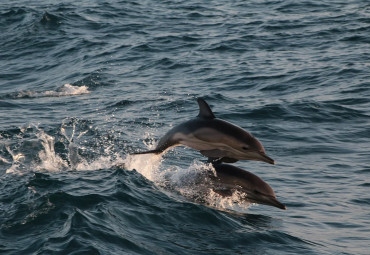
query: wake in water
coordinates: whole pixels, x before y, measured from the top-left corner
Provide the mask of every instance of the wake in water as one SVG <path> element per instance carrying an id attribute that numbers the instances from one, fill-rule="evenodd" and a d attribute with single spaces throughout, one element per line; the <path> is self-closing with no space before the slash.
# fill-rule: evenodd
<path id="1" fill-rule="evenodd" d="M 224 197 L 212 191 L 210 174 L 215 174 L 212 164 L 195 161 L 187 168 L 182 168 L 178 166 L 162 166 L 162 156 L 149 154 L 145 155 L 121 155 L 114 143 L 99 140 L 91 144 L 86 143 L 99 136 L 94 128 L 86 122 L 74 119 L 65 119 L 57 130 L 49 133 L 37 126 L 30 126 L 13 131 L 15 134 L 7 134 L 3 133 L 0 137 L 2 146 L 0 157 L 1 165 L 5 166 L 5 173 L 20 175 L 30 172 L 42 172 L 81 171 L 123 168 L 130 171 L 135 170 L 176 199 L 179 195 L 189 201 L 203 204 L 223 210 L 230 210 L 244 212 L 251 205 L 243 200 L 243 194 L 236 191 L 230 196 Z M 149 143 L 145 144 L 149 150 L 155 146 L 149 138 Z M 15 144 L 14 137 L 18 138 Z"/>
<path id="2" fill-rule="evenodd" d="M 83 85 L 84 86 L 76 86 L 69 84 L 65 84 L 61 86 L 54 90 L 40 91 L 23 91 L 15 92 L 4 96 L 2 97 L 15 99 L 22 98 L 31 98 L 50 97 L 54 97 L 73 96 L 78 95 L 89 94 L 90 92 L 87 86 Z"/>

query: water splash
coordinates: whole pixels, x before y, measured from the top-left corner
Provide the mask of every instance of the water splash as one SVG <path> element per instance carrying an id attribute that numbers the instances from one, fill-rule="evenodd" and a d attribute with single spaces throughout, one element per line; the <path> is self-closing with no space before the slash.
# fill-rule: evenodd
<path id="1" fill-rule="evenodd" d="M 6 170 L 6 173 L 15 173 L 19 174 L 20 173 L 19 168 L 23 161 L 25 157 L 22 153 L 15 153 L 11 150 L 9 146 L 6 146 L 6 149 L 11 156 L 12 158 L 12 162 L 9 161 L 5 159 L 1 158 L 1 159 L 4 163 L 11 164 L 11 167 Z"/>
<path id="2" fill-rule="evenodd" d="M 235 192 L 230 196 L 224 198 L 212 190 L 213 186 L 211 178 L 215 173 L 214 167 L 210 164 L 195 160 L 187 167 L 164 164 L 162 155 L 151 154 L 135 155 L 122 155 L 115 144 L 104 141 L 102 137 L 95 132 L 93 127 L 83 121 L 68 118 L 64 120 L 58 129 L 48 133 L 37 126 L 21 128 L 18 135 L 22 144 L 31 143 L 34 152 L 30 153 L 29 147 L 15 146 L 13 150 L 9 146 L 5 147 L 11 156 L 11 160 L 4 158 L 3 162 L 11 165 L 5 173 L 20 174 L 30 171 L 53 172 L 74 170 L 79 171 L 123 168 L 129 170 L 135 170 L 162 189 L 174 194 L 178 194 L 186 200 L 207 205 L 218 209 L 244 212 L 251 205 L 243 199 L 243 194 Z M 144 140 L 145 148 L 150 150 L 156 147 L 151 134 L 147 133 Z M 84 141 L 90 141 L 97 140 L 94 144 L 84 144 Z M 27 136 L 29 140 L 25 141 Z"/>
<path id="3" fill-rule="evenodd" d="M 43 150 L 38 153 L 39 158 L 41 163 L 36 166 L 36 170 L 41 170 L 56 171 L 67 168 L 68 167 L 68 163 L 55 153 L 54 143 L 55 139 L 51 136 L 47 134 L 42 130 L 38 130 L 40 131 L 36 134 L 40 140 L 43 147 Z"/>
<path id="4" fill-rule="evenodd" d="M 107 142 L 97 141 L 97 143 L 103 143 L 103 150 L 99 144 L 94 144 L 84 145 L 83 143 L 87 141 L 94 140 L 83 136 L 89 136 L 89 138 L 96 136 L 92 127 L 83 122 L 76 119 L 65 119 L 58 130 L 52 132 L 48 132 L 34 125 L 28 127 L 20 128 L 17 134 L 12 137 L 10 143 L 5 148 L 6 154 L 10 154 L 11 159 L 1 158 L 3 163 L 11 166 L 4 172 L 8 174 L 21 174 L 31 171 L 45 171 L 50 172 L 72 170 L 96 170 L 106 168 L 110 168 L 114 165 L 121 164 L 125 161 L 118 152 L 112 149 L 114 145 Z"/>
<path id="5" fill-rule="evenodd" d="M 15 99 L 20 98 L 32 98 L 51 97 L 57 97 L 70 96 L 87 94 L 92 93 L 87 89 L 89 89 L 86 85 L 80 86 L 75 86 L 67 83 L 61 86 L 55 90 L 39 91 L 22 91 L 10 94 L 5 97 L 7 97 Z"/>
<path id="6" fill-rule="evenodd" d="M 230 197 L 224 197 L 218 194 L 211 189 L 207 195 L 206 202 L 207 200 L 207 205 L 208 205 L 212 207 L 225 210 L 229 210 L 237 212 L 243 213 L 247 210 L 253 205 L 254 206 L 258 204 L 256 204 L 247 202 L 243 199 L 247 196 L 243 193 L 238 191 L 234 191 Z"/>
<path id="7" fill-rule="evenodd" d="M 215 208 L 223 210 L 228 210 L 245 213 L 251 205 L 251 203 L 245 201 L 245 194 L 237 191 L 234 191 L 231 196 L 224 197 L 213 191 L 213 185 L 210 176 L 216 174 L 215 170 L 211 164 L 200 162 L 195 159 L 188 168 L 182 168 L 178 166 L 162 166 L 162 156 L 153 154 L 144 154 L 142 155 L 127 155 L 124 165 L 126 169 L 134 169 L 158 186 L 166 190 L 170 190 L 179 194 L 188 200 L 203 204 Z M 149 145 L 148 149 L 152 149 L 154 147 Z"/>
<path id="8" fill-rule="evenodd" d="M 74 121 L 73 120 L 72 125 L 67 125 L 64 120 L 63 122 L 60 131 L 61 133 L 67 141 L 68 145 L 67 144 L 68 148 L 67 159 L 72 169 L 77 169 L 81 165 L 85 166 L 86 164 L 87 166 L 87 161 L 79 155 L 78 151 L 79 149 L 78 145 L 74 143 L 75 139 L 78 139 L 88 132 L 88 130 L 83 131 L 75 138 L 76 132 L 76 122 Z"/>
<path id="9" fill-rule="evenodd" d="M 88 87 L 84 85 L 82 86 L 74 86 L 70 84 L 64 84 L 64 85 L 60 87 L 55 91 L 46 91 L 42 94 L 45 96 L 69 96 L 76 95 L 89 94 L 90 92 L 88 89 Z"/>
<path id="10" fill-rule="evenodd" d="M 156 182 L 160 182 L 160 166 L 162 161 L 162 157 L 161 155 L 149 154 L 144 154 L 142 155 L 126 155 L 126 157 L 124 161 L 124 168 L 128 169 L 129 170 L 134 170 L 134 169 L 144 176 L 146 178 L 151 181 Z"/>

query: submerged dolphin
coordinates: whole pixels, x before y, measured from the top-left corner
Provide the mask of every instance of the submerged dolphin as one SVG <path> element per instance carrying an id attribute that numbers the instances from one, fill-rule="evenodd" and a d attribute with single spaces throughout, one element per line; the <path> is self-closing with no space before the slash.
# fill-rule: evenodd
<path id="1" fill-rule="evenodd" d="M 281 203 L 277 200 L 276 196 L 272 188 L 265 182 L 260 178 L 252 173 L 232 165 L 219 163 L 219 162 L 212 163 L 215 170 L 216 174 L 210 172 L 209 176 L 211 179 L 211 187 L 213 191 L 222 196 L 231 196 L 233 192 L 238 191 L 245 195 L 244 200 L 248 202 L 253 203 L 262 204 L 272 206 L 285 210 L 286 206 Z"/>
<path id="2" fill-rule="evenodd" d="M 216 118 L 209 106 L 204 100 L 199 98 L 197 101 L 200 109 L 197 117 L 176 126 L 170 130 L 162 137 L 154 150 L 144 152 L 132 153 L 135 154 L 143 154 L 152 153 L 159 154 L 174 146 L 184 145 L 197 150 L 203 155 L 210 158 L 217 159 L 220 161 L 231 163 L 241 160 L 252 160 L 261 161 L 274 164 L 274 160 L 267 156 L 262 145 L 253 135 L 241 128 L 226 121 Z"/>

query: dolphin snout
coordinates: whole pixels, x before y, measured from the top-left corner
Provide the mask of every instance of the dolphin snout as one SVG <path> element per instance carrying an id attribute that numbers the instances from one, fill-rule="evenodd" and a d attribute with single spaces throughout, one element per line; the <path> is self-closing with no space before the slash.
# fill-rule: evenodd
<path id="1" fill-rule="evenodd" d="M 275 161 L 264 153 L 260 152 L 259 155 L 260 153 L 261 158 L 260 160 L 267 163 L 272 164 L 274 165 L 275 163 Z"/>

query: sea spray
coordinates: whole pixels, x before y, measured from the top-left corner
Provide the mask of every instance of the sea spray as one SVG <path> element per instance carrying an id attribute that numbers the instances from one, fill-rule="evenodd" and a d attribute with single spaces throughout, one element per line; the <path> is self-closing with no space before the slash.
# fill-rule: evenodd
<path id="1" fill-rule="evenodd" d="M 11 173 L 15 173 L 19 174 L 21 173 L 19 168 L 21 164 L 25 157 L 22 153 L 15 153 L 11 150 L 9 146 L 6 146 L 6 149 L 11 156 L 12 158 L 12 162 L 9 161 L 5 159 L 1 158 L 2 161 L 7 164 L 11 164 L 11 167 L 6 170 L 6 172 L 7 174 Z"/>
<path id="2" fill-rule="evenodd" d="M 160 182 L 160 172 L 159 168 L 161 164 L 162 160 L 162 156 L 159 154 L 160 155 L 152 154 L 144 154 L 142 155 L 127 155 L 125 159 L 124 164 L 125 168 L 129 170 L 134 170 L 134 169 L 144 176 L 146 178 L 151 181 L 156 182 Z"/>
<path id="3" fill-rule="evenodd" d="M 234 191 L 231 196 L 222 196 L 213 191 L 214 184 L 211 177 L 216 175 L 215 169 L 213 167 L 211 163 L 204 163 L 197 160 L 194 160 L 187 169 L 173 168 L 169 168 L 165 170 L 166 181 L 173 189 L 177 191 L 183 196 L 193 201 L 204 204 L 208 206 L 224 210 L 229 210 L 245 212 L 251 204 L 244 200 L 244 194 L 237 191 Z"/>
<path id="4" fill-rule="evenodd" d="M 188 168 L 182 168 L 178 166 L 163 166 L 162 163 L 163 160 L 161 154 L 144 154 L 140 155 L 127 155 L 124 161 L 124 167 L 127 169 L 134 169 L 156 185 L 162 188 L 179 194 L 190 202 L 195 202 L 223 210 L 230 210 L 240 212 L 245 212 L 251 205 L 251 203 L 244 201 L 245 194 L 237 191 L 234 191 L 231 196 L 222 196 L 213 191 L 213 184 L 210 175 L 215 175 L 216 173 L 212 165 L 213 164 L 205 163 L 195 160 L 193 161 Z"/>
<path id="5" fill-rule="evenodd" d="M 43 151 L 42 149 L 38 154 L 40 162 L 36 165 L 36 169 L 39 170 L 56 171 L 65 169 L 69 166 L 68 165 L 67 161 L 63 160 L 60 156 L 55 153 L 54 143 L 55 139 L 51 136 L 47 134 L 42 130 L 38 130 L 40 131 L 36 134 L 39 139 L 40 140 L 43 147 Z"/>
<path id="6" fill-rule="evenodd" d="M 74 140 L 76 132 L 76 122 L 74 121 L 73 120 L 72 125 L 67 125 L 63 120 L 63 123 L 61 127 L 60 132 L 68 142 L 68 152 L 67 157 L 69 164 L 72 169 L 77 169 L 79 165 L 86 165 L 87 163 L 86 159 L 82 158 L 78 153 L 79 147 L 78 145 L 74 143 Z M 80 133 L 77 137 L 77 139 L 81 137 L 89 131 L 85 130 Z"/>
<path id="7" fill-rule="evenodd" d="M 3 143 L 7 144 L 4 148 L 10 157 L 0 159 L 4 165 L 11 165 L 6 169 L 5 173 L 21 174 L 32 171 L 51 172 L 73 170 L 95 170 L 111 168 L 113 166 L 124 163 L 124 159 L 119 151 L 117 151 L 115 144 L 108 141 L 104 140 L 104 135 L 98 139 L 90 141 L 87 136 L 96 135 L 96 129 L 80 120 L 67 118 L 62 122 L 61 126 L 52 132 L 46 131 L 37 125 L 30 125 L 26 127 L 19 128 L 17 137 L 22 141 L 18 144 L 9 143 L 2 137 Z"/>

